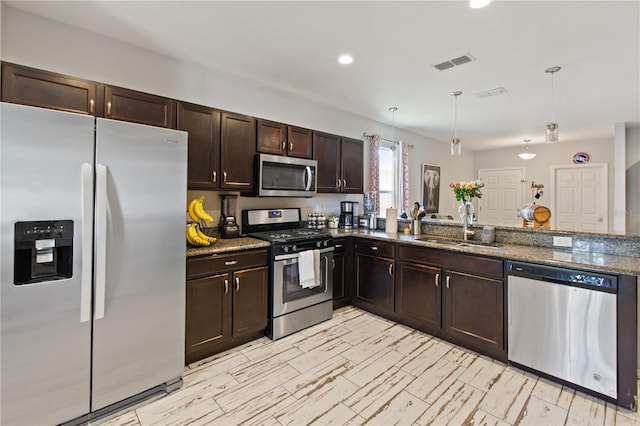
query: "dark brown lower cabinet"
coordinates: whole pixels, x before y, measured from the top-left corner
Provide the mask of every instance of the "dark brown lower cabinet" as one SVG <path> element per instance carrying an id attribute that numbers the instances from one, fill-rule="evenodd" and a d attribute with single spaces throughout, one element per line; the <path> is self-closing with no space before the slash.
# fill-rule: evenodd
<path id="1" fill-rule="evenodd" d="M 404 317 L 418 328 L 424 331 L 435 332 L 441 328 L 441 272 L 440 268 L 405 262 L 398 262 L 398 268 L 396 294 L 396 314 Z"/>
<path id="2" fill-rule="evenodd" d="M 394 260 L 386 258 L 370 256 L 368 255 L 356 254 L 356 292 L 355 297 L 377 309 L 392 313 L 394 312 Z"/>
<path id="3" fill-rule="evenodd" d="M 202 359 L 259 337 L 263 336 L 267 326 L 268 292 L 268 271 L 266 249 L 241 253 L 207 256 L 200 258 L 191 258 L 187 260 L 186 306 L 185 355 L 186 364 Z"/>
<path id="4" fill-rule="evenodd" d="M 349 238 L 334 239 L 333 268 L 333 308 L 336 309 L 348 305 L 351 301 L 353 293 L 353 261 L 352 240 Z"/>
<path id="5" fill-rule="evenodd" d="M 504 343 L 503 281 L 469 274 L 447 270 L 445 280 L 444 300 L 445 306 L 444 331 L 472 348 L 480 346 L 503 352 Z"/>

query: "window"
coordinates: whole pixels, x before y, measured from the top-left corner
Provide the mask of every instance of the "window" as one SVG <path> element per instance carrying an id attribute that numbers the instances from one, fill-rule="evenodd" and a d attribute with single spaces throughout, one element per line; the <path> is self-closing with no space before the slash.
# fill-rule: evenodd
<path id="1" fill-rule="evenodd" d="M 379 157 L 379 216 L 385 217 L 387 208 L 398 206 L 397 202 L 399 190 L 398 180 L 397 153 L 396 145 L 382 140 L 378 149 Z"/>

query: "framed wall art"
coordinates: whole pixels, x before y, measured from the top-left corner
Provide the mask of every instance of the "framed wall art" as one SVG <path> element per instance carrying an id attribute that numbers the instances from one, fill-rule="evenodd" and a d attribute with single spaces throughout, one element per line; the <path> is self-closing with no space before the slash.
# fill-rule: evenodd
<path id="1" fill-rule="evenodd" d="M 440 166 L 423 163 L 422 166 L 422 202 L 425 213 L 438 213 L 439 209 L 440 181 Z"/>

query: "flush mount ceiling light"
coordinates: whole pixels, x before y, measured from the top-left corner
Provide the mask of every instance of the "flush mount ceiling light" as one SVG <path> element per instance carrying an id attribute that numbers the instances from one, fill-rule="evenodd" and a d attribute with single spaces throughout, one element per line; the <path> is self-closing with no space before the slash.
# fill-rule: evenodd
<path id="1" fill-rule="evenodd" d="M 521 159 L 525 160 L 529 160 L 535 157 L 537 154 L 529 151 L 529 145 L 530 139 L 526 139 L 525 141 L 524 139 L 525 145 L 525 150 L 519 154 L 518 155 Z"/>
<path id="2" fill-rule="evenodd" d="M 463 93 L 460 91 L 456 91 L 451 93 L 455 100 L 454 103 L 454 136 L 451 142 L 451 156 L 461 156 L 461 140 L 457 136 L 457 98 Z"/>
<path id="3" fill-rule="evenodd" d="M 558 123 L 554 121 L 554 74 L 562 69 L 558 66 L 554 66 L 546 69 L 545 72 L 551 74 L 551 122 L 548 123 L 546 127 L 546 143 L 553 143 L 558 142 L 559 130 Z"/>
<path id="4" fill-rule="evenodd" d="M 350 64 L 353 62 L 353 58 L 352 56 L 347 54 L 343 54 L 338 58 L 338 62 L 341 64 L 345 65 Z"/>
<path id="5" fill-rule="evenodd" d="M 475 9 L 484 7 L 491 3 L 492 0 L 470 0 L 469 5 L 470 7 Z"/>

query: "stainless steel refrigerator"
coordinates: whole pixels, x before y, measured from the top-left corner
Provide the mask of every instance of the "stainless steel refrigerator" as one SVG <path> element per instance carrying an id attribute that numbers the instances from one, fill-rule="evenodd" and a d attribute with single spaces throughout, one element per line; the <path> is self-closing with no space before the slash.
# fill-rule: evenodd
<path id="1" fill-rule="evenodd" d="M 158 391 L 180 387 L 184 363 L 185 281 L 185 245 L 184 236 L 186 193 L 187 136 L 185 132 L 5 103 L 0 104 L 0 275 L 1 425 L 56 424 L 74 419 L 89 419 Z"/>

